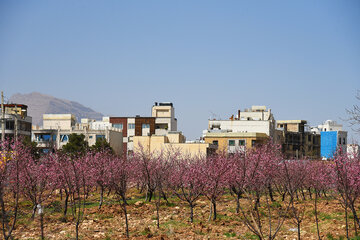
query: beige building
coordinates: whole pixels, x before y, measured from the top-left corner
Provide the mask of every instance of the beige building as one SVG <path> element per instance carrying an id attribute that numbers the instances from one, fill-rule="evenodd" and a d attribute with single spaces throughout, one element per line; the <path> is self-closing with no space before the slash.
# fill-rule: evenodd
<path id="1" fill-rule="evenodd" d="M 240 151 L 245 151 L 245 149 L 249 149 L 257 145 L 257 144 L 261 144 L 265 142 L 269 138 L 266 133 L 244 132 L 210 132 L 205 135 L 204 139 L 206 143 L 213 144 L 218 146 L 217 152 L 219 153 L 221 152 L 234 153 Z"/>
<path id="2" fill-rule="evenodd" d="M 168 102 L 163 102 L 157 103 L 156 101 L 154 105 L 152 108 L 152 116 L 150 116 L 155 118 L 155 135 L 166 135 L 168 132 L 173 131 L 177 131 L 177 120 L 175 117 L 175 110 L 172 103 Z"/>
<path id="3" fill-rule="evenodd" d="M 60 129 L 64 130 L 66 129 L 68 130 L 72 128 L 72 126 L 74 126 L 76 122 L 76 117 L 72 114 L 43 114 L 43 129 Z"/>
<path id="4" fill-rule="evenodd" d="M 95 144 L 97 139 L 102 138 L 108 142 L 116 154 L 123 154 L 123 139 L 122 130 L 117 128 L 112 127 L 109 125 L 108 118 L 104 117 L 103 121 L 96 122 L 95 120 L 87 119 L 82 119 L 80 124 L 76 123 L 76 119 L 74 115 L 70 114 L 43 114 L 43 127 L 41 128 L 37 127 L 32 129 L 32 139 L 37 143 L 37 147 L 41 149 L 45 153 L 50 152 L 56 149 L 61 149 L 64 145 L 68 143 L 70 134 L 81 134 L 85 135 L 85 139 L 88 143 L 90 147 Z"/>
<path id="5" fill-rule="evenodd" d="M 185 138 L 181 132 L 168 132 L 168 135 L 156 136 L 157 135 L 149 136 L 133 136 L 134 152 L 142 151 L 149 154 L 152 153 L 158 153 L 177 152 L 184 156 L 199 157 L 204 157 L 209 155 L 215 152 L 216 148 L 217 147 L 212 144 L 201 142 L 185 142 Z"/>

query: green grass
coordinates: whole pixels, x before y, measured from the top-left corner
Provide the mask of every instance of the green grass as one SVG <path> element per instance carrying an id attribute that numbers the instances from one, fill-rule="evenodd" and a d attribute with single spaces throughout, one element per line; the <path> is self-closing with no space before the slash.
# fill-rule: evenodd
<path id="1" fill-rule="evenodd" d="M 232 237 L 236 237 L 236 233 L 232 232 L 231 233 L 229 232 L 225 233 L 224 235 L 229 238 Z"/>
<path id="2" fill-rule="evenodd" d="M 246 232 L 244 238 L 247 239 L 252 239 L 256 240 L 259 239 L 258 236 L 255 235 L 251 233 L 247 232 L 247 234 Z"/>

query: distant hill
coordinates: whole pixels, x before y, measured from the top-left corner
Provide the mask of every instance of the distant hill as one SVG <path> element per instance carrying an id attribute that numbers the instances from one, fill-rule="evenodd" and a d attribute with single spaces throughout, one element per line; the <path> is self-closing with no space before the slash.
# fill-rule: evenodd
<path id="1" fill-rule="evenodd" d="M 80 103 L 63 99 L 56 98 L 52 96 L 43 94 L 37 92 L 33 92 L 28 94 L 22 94 L 18 93 L 11 96 L 9 100 L 10 103 L 15 103 L 28 105 L 28 115 L 32 117 L 33 125 L 42 125 L 42 115 L 47 113 L 48 114 L 63 114 L 70 113 L 75 115 L 78 121 L 82 118 L 89 118 L 98 120 L 102 118 L 103 114 L 96 112 L 90 108 L 84 106 Z"/>

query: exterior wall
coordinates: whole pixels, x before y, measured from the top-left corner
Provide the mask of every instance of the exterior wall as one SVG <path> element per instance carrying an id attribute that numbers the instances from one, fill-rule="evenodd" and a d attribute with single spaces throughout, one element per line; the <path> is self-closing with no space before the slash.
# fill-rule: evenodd
<path id="1" fill-rule="evenodd" d="M 61 129 L 56 130 L 54 129 L 49 129 L 33 130 L 33 141 L 37 142 L 37 147 L 51 151 L 54 149 L 60 149 L 68 143 L 68 136 L 73 133 L 78 134 L 83 134 L 85 137 L 85 141 L 87 141 L 90 147 L 96 143 L 97 136 L 104 136 L 107 141 L 113 149 L 116 154 L 121 154 L 123 151 L 123 140 L 122 133 L 119 129 L 96 130 L 91 130 L 86 129 L 71 129 L 73 130 Z M 50 134 L 50 138 L 45 139 L 41 136 L 46 136 Z"/>
<path id="2" fill-rule="evenodd" d="M 216 144 L 214 142 L 218 141 L 218 147 L 217 151 L 218 153 L 223 152 L 233 152 L 237 150 L 241 150 L 250 149 L 253 147 L 253 143 L 258 144 L 264 143 L 266 139 L 267 138 L 247 137 L 205 137 L 204 139 L 206 143 L 212 144 Z M 235 140 L 235 146 L 234 150 L 230 147 L 229 149 L 229 140 Z M 239 145 L 239 140 L 244 140 L 245 142 L 245 146 L 243 147 Z"/>
<path id="3" fill-rule="evenodd" d="M 128 122 L 128 118 L 126 117 L 110 117 L 109 120 L 110 123 L 113 124 L 122 124 L 123 126 L 122 132 L 123 134 L 123 148 L 124 150 L 128 149 L 128 144 L 127 146 L 128 140 Z"/>
<path id="4" fill-rule="evenodd" d="M 166 135 L 168 131 L 177 131 L 177 120 L 175 117 L 175 110 L 171 103 L 167 103 L 167 105 L 165 106 L 161 106 L 156 103 L 155 104 L 152 108 L 152 117 L 155 117 L 155 134 L 158 135 Z"/>
<path id="5" fill-rule="evenodd" d="M 110 145 L 116 154 L 120 155 L 123 154 L 125 149 L 123 149 L 123 137 L 122 132 L 113 131 L 109 131 L 108 134 L 108 141 Z"/>
<path id="6" fill-rule="evenodd" d="M 18 115 L 14 114 L 5 114 L 5 119 L 4 123 L 5 131 L 5 137 L 7 137 L 11 138 L 15 136 L 16 133 L 17 135 L 18 136 L 24 136 L 31 137 L 32 125 L 32 118 L 29 116 L 24 116 Z M 0 129 L 0 137 L 2 133 Z"/>
<path id="7" fill-rule="evenodd" d="M 72 114 L 43 114 L 43 128 L 46 129 L 58 129 L 58 128 L 62 129 L 66 129 L 70 130 L 73 126 L 75 126 L 76 119 L 74 115 Z"/>
<path id="8" fill-rule="evenodd" d="M 275 128 L 274 122 L 268 121 L 263 121 L 257 120 L 259 121 L 243 120 L 209 120 L 209 130 L 211 130 L 218 127 L 222 130 L 226 130 L 234 132 L 263 133 L 267 135 L 272 137 L 274 134 Z"/>
<path id="9" fill-rule="evenodd" d="M 157 154 L 170 152 L 175 153 L 179 153 L 183 155 L 193 157 L 198 156 L 202 156 L 202 157 L 206 156 L 209 152 L 210 144 L 204 143 L 169 143 L 167 136 L 134 136 L 134 151 L 142 151 L 148 154 L 153 153 Z"/>
<path id="10" fill-rule="evenodd" d="M 135 120 L 135 136 L 142 136 L 146 134 L 143 134 L 143 131 L 142 124 L 148 124 L 150 125 L 149 134 L 151 135 L 155 134 L 155 118 L 151 117 L 136 117 Z"/>
<path id="11" fill-rule="evenodd" d="M 335 131 L 329 131 L 325 132 L 321 132 L 321 157 L 328 158 L 332 158 L 337 149 L 337 132 Z"/>

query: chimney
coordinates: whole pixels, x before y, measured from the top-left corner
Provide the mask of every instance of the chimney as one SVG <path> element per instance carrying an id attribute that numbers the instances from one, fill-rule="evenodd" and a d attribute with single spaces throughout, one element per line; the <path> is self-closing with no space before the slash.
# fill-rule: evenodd
<path id="1" fill-rule="evenodd" d="M 238 120 L 240 120 L 240 108 L 238 111 Z"/>

